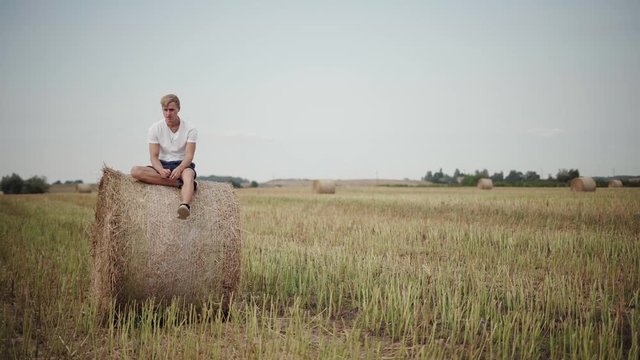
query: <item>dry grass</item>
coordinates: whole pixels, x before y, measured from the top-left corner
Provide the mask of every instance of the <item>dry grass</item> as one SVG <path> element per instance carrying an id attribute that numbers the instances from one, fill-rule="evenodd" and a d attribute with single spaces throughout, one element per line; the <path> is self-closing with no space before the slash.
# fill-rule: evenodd
<path id="1" fill-rule="evenodd" d="M 48 191 L 50 193 L 73 193 L 78 192 L 78 188 L 77 185 L 88 185 L 90 188 L 92 193 L 93 192 L 97 191 L 97 184 L 51 184 Z"/>
<path id="2" fill-rule="evenodd" d="M 0 358 L 275 358 L 581 358 L 635 359 L 640 356 L 640 195 L 639 189 L 601 189 L 595 193 L 575 193 L 560 189 L 520 189 L 496 188 L 489 193 L 465 188 L 348 188 L 331 197 L 320 197 L 303 188 L 282 189 L 247 189 L 240 192 L 246 241 L 243 249 L 242 280 L 226 322 L 213 302 L 199 310 L 174 303 L 159 308 L 150 303 L 136 305 L 137 309 L 110 310 L 111 320 L 103 327 L 95 321 L 96 306 L 91 301 L 88 229 L 94 217 L 84 195 L 6 196 L 0 199 L 0 302 Z"/>

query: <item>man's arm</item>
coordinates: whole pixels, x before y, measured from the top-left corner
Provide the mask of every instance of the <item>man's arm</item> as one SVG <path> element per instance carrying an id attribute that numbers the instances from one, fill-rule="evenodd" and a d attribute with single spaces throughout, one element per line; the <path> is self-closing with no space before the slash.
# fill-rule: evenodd
<path id="1" fill-rule="evenodd" d="M 164 169 L 162 165 L 159 160 L 160 144 L 154 143 L 150 143 L 149 145 L 150 159 L 152 166 L 161 176 L 166 177 L 170 177 L 171 173 L 168 169 Z"/>
<path id="2" fill-rule="evenodd" d="M 196 143 L 192 142 L 187 142 L 185 150 L 185 156 L 183 160 L 179 166 L 173 170 L 170 175 L 170 179 L 176 179 L 180 178 L 182 171 L 190 166 L 193 160 L 195 152 L 196 147 Z"/>

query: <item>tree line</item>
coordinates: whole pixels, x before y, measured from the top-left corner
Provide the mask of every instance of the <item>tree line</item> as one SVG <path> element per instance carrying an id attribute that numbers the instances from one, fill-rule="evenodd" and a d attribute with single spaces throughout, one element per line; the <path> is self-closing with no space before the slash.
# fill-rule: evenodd
<path id="1" fill-rule="evenodd" d="M 475 186 L 480 178 L 488 178 L 492 180 L 495 186 L 564 186 L 573 179 L 579 177 L 580 173 L 578 169 L 560 169 L 554 178 L 550 173 L 546 179 L 542 179 L 541 175 L 534 171 L 528 171 L 524 172 L 516 170 L 510 170 L 506 177 L 503 171 L 497 172 L 490 175 L 488 169 L 477 170 L 472 174 L 467 174 L 455 168 L 453 175 L 445 174 L 440 167 L 439 171 L 433 172 L 428 170 L 422 180 L 431 182 L 437 184 L 453 184 L 465 186 Z"/>
<path id="2" fill-rule="evenodd" d="M 3 193 L 8 194 L 25 194 L 44 193 L 49 190 L 49 185 L 45 177 L 34 176 L 24 181 L 18 174 L 12 173 L 14 174 L 2 177 L 0 183 L 0 187 Z"/>
<path id="3" fill-rule="evenodd" d="M 0 188 L 4 194 L 26 194 L 47 193 L 50 187 L 45 176 L 34 176 L 24 181 L 18 174 L 14 173 L 11 175 L 2 177 L 0 184 Z M 202 180 L 231 183 L 233 187 L 238 188 L 244 187 L 246 183 L 251 187 L 257 187 L 260 185 L 255 181 L 250 181 L 244 178 L 228 176 L 220 176 L 210 175 L 212 176 L 199 177 L 198 180 Z M 54 185 L 65 184 L 82 184 L 83 180 L 68 180 L 64 182 L 58 180 L 53 183 Z"/>
<path id="4" fill-rule="evenodd" d="M 211 175 L 207 176 L 199 176 L 197 180 L 202 180 L 206 181 L 219 182 L 230 183 L 234 188 L 251 187 L 257 187 L 260 185 L 255 181 L 250 181 L 244 178 L 231 176 L 222 176 Z"/>

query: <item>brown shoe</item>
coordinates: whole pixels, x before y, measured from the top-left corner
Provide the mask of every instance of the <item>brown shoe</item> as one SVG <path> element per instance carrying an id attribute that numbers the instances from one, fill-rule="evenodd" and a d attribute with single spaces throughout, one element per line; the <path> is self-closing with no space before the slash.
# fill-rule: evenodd
<path id="1" fill-rule="evenodd" d="M 184 203 L 179 206 L 177 211 L 178 215 L 178 218 L 183 220 L 190 216 L 190 208 L 189 204 Z"/>

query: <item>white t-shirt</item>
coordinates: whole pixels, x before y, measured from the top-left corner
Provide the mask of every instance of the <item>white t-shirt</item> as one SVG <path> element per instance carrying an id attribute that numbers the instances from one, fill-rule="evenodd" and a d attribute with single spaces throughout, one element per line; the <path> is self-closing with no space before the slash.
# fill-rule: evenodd
<path id="1" fill-rule="evenodd" d="M 148 142 L 151 144 L 159 144 L 160 146 L 159 159 L 165 161 L 181 161 L 185 158 L 186 143 L 196 143 L 197 139 L 197 129 L 192 125 L 184 120 L 180 119 L 180 125 L 178 130 L 174 133 L 170 130 L 164 119 L 155 123 L 149 128 L 148 135 Z"/>

